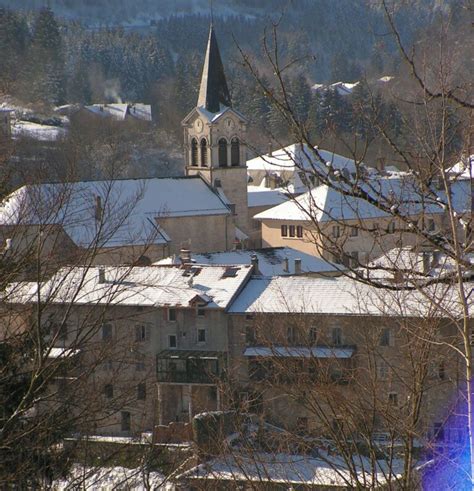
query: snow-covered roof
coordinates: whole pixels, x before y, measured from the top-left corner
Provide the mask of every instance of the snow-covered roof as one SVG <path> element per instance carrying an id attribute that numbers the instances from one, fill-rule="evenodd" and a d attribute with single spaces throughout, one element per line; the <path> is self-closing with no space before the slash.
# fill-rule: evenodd
<path id="1" fill-rule="evenodd" d="M 259 171 L 263 170 L 268 172 L 275 171 L 297 171 L 301 169 L 315 169 L 322 173 L 326 173 L 327 169 L 314 154 L 314 152 L 305 144 L 295 143 L 266 155 L 260 156 L 247 161 L 247 167 L 249 171 Z M 356 165 L 353 160 L 329 151 L 317 148 L 317 150 L 324 161 L 331 162 L 333 168 L 341 170 L 346 169 L 351 173 L 356 172 Z"/>
<path id="2" fill-rule="evenodd" d="M 251 266 L 241 265 L 235 267 L 221 266 L 194 266 L 188 270 L 177 267 L 156 266 L 140 267 L 95 267 L 91 268 L 79 267 L 62 268 L 49 280 L 41 284 L 41 299 L 51 304 L 73 302 L 78 305 L 90 304 L 97 305 L 125 305 L 159 307 L 191 307 L 194 302 L 203 303 L 209 308 L 225 309 L 252 272 Z M 18 283 L 10 285 L 3 297 L 11 303 L 28 303 L 37 301 L 38 284 L 29 282 L 24 289 Z"/>
<path id="3" fill-rule="evenodd" d="M 132 491 L 142 491 L 146 489 L 150 489 L 164 491 L 170 491 L 175 488 L 171 483 L 167 482 L 167 478 L 159 472 L 155 471 L 145 472 L 142 466 L 135 468 L 127 468 L 118 466 L 112 467 L 88 467 L 75 464 L 71 469 L 67 477 L 59 479 L 53 482 L 53 489 L 59 491 L 64 491 L 79 488 L 83 490 L 101 490 L 124 489 Z"/>
<path id="4" fill-rule="evenodd" d="M 177 479 L 238 481 L 249 482 L 283 484 L 287 487 L 292 485 L 317 486 L 341 489 L 345 489 L 355 484 L 353 477 L 343 458 L 328 454 L 320 449 L 318 457 L 301 454 L 250 452 L 234 452 L 210 460 L 191 469 L 180 475 Z M 403 469 L 402 462 L 394 460 L 389 470 L 387 463 L 383 461 L 378 461 L 375 479 L 378 482 L 371 485 L 372 477 L 371 460 L 359 455 L 354 465 L 360 480 L 366 482 L 370 488 L 381 485 L 386 484 L 389 474 L 393 478 Z"/>
<path id="5" fill-rule="evenodd" d="M 80 246 L 87 246 L 99 239 L 101 247 L 151 243 L 164 243 L 171 240 L 157 224 L 160 218 L 209 215 L 230 215 L 229 209 L 219 196 L 199 177 L 187 177 L 185 178 L 158 178 L 139 180 L 138 179 L 30 185 L 23 186 L 8 196 L 0 207 L 0 225 L 15 225 L 56 224 L 61 225 L 74 242 Z M 101 230 L 98 236 L 96 215 L 99 196 L 102 211 Z"/>
<path id="6" fill-rule="evenodd" d="M 413 280 L 422 276 L 437 277 L 456 274 L 457 268 L 456 262 L 451 258 L 441 252 L 427 249 L 410 247 L 401 247 L 392 249 L 382 256 L 371 262 L 366 267 L 373 270 L 369 272 L 372 278 L 393 278 L 395 272 L 402 279 L 411 279 Z M 469 254 L 464 258 L 466 262 L 472 264 L 471 270 L 465 273 L 470 274 L 474 269 L 474 254 Z"/>
<path id="7" fill-rule="evenodd" d="M 54 359 L 59 358 L 68 358 L 76 355 L 80 353 L 80 349 L 72 349 L 57 347 L 53 347 L 48 349 L 48 358 Z"/>
<path id="8" fill-rule="evenodd" d="M 249 357 L 276 357 L 307 358 L 333 358 L 344 359 L 351 358 L 355 352 L 355 348 L 347 347 L 343 348 L 319 346 L 310 348 L 302 346 L 291 347 L 285 346 L 281 346 L 265 347 L 258 346 L 246 348 L 243 355 Z"/>
<path id="9" fill-rule="evenodd" d="M 41 141 L 54 141 L 66 135 L 66 129 L 58 126 L 52 126 L 26 121 L 16 121 L 12 126 L 12 137 L 14 138 L 26 137 Z"/>
<path id="10" fill-rule="evenodd" d="M 129 104 L 128 112 L 130 116 L 134 117 L 134 118 L 146 121 L 152 121 L 152 114 L 151 105 L 147 104 L 139 103 Z"/>
<path id="11" fill-rule="evenodd" d="M 314 84 L 311 88 L 312 90 L 317 92 L 321 91 L 323 92 L 329 90 L 334 90 L 338 92 L 338 94 L 343 96 L 347 95 L 351 95 L 354 90 L 354 88 L 361 84 L 359 81 L 352 83 L 339 81 L 329 85 L 323 84 Z"/>
<path id="12" fill-rule="evenodd" d="M 228 310 L 231 313 L 242 314 L 247 313 L 304 314 L 362 315 L 381 316 L 446 317 L 461 311 L 456 289 L 449 285 L 441 283 L 432 286 L 421 292 L 414 290 L 391 290 L 370 286 L 347 277 L 331 278 L 322 278 L 299 276 L 279 276 L 281 277 L 265 278 L 253 277 L 246 285 Z M 472 304 L 474 300 L 470 300 L 469 308 L 474 310 Z M 466 288 L 470 290 L 472 284 L 467 284 Z M 433 302 L 427 301 L 431 297 Z"/>
<path id="13" fill-rule="evenodd" d="M 111 117 L 118 120 L 124 120 L 127 114 L 128 108 L 128 103 L 112 103 L 110 104 L 95 104 L 87 106 L 84 106 L 84 108 L 94 114 L 101 116 L 106 116 Z"/>
<path id="14" fill-rule="evenodd" d="M 248 196 L 248 206 L 251 207 L 270 206 L 274 206 L 284 202 L 288 200 L 287 195 L 280 189 L 270 189 L 265 187 L 259 186 L 247 186 Z"/>
<path id="15" fill-rule="evenodd" d="M 240 264 L 251 265 L 251 256 L 256 254 L 258 261 L 259 272 L 264 276 L 283 275 L 295 274 L 295 259 L 301 259 L 301 273 L 332 273 L 347 269 L 343 266 L 328 262 L 321 258 L 295 250 L 289 247 L 262 248 L 261 249 L 228 251 L 208 253 L 193 254 L 192 259 L 195 264 L 227 265 Z M 181 262 L 179 256 L 172 256 L 155 262 L 156 265 L 177 264 Z M 286 260 L 288 263 L 288 271 L 285 271 L 286 267 Z"/>
<path id="16" fill-rule="evenodd" d="M 371 219 L 391 216 L 363 199 L 344 194 L 346 187 L 343 183 L 336 183 L 332 186 L 321 185 L 291 201 L 286 202 L 257 214 L 254 218 L 260 220 L 271 219 L 280 220 L 306 221 L 312 218 L 320 222 L 336 220 Z M 436 197 L 428 197 L 418 186 L 416 181 L 412 179 L 379 178 L 373 179 L 368 183 L 360 185 L 367 193 L 389 208 L 395 205 L 399 211 L 407 216 L 415 215 L 422 212 L 431 214 L 440 213 L 444 211 L 440 204 L 436 201 Z M 457 189 L 458 198 L 460 199 L 465 191 Z M 459 202 L 459 209 L 466 205 Z"/>
<path id="17" fill-rule="evenodd" d="M 447 168 L 447 173 L 451 178 L 458 179 L 471 179 L 474 175 L 474 154 L 467 157 L 467 156 L 463 158 L 458 162 L 448 169 Z"/>

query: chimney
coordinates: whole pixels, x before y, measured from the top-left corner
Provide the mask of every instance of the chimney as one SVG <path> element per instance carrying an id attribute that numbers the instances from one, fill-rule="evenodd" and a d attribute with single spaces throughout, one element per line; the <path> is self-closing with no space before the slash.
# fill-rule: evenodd
<path id="1" fill-rule="evenodd" d="M 383 157 L 379 157 L 377 160 L 377 166 L 379 171 L 383 172 L 385 169 L 385 158 Z"/>
<path id="2" fill-rule="evenodd" d="M 105 275 L 105 269 L 102 267 L 101 267 L 98 269 L 99 277 L 98 283 L 100 284 L 104 284 L 106 282 Z"/>
<path id="3" fill-rule="evenodd" d="M 185 266 L 183 265 L 189 264 L 192 262 L 191 259 L 191 251 L 188 249 L 182 248 L 180 251 L 180 257 L 181 265 Z"/>
<path id="4" fill-rule="evenodd" d="M 95 198 L 95 220 L 98 222 L 102 221 L 103 217 L 103 210 L 101 197 L 97 195 Z"/>
<path id="5" fill-rule="evenodd" d="M 258 258 L 256 254 L 252 254 L 251 257 L 251 263 L 253 271 L 251 272 L 255 275 L 260 275 L 259 267 L 259 263 Z"/>
<path id="6" fill-rule="evenodd" d="M 302 260 L 298 258 L 294 260 L 294 264 L 295 274 L 301 274 L 302 272 L 301 261 Z"/>
<path id="7" fill-rule="evenodd" d="M 285 257 L 283 263 L 283 270 L 285 273 L 289 273 L 289 261 L 288 257 Z"/>
<path id="8" fill-rule="evenodd" d="M 273 146 L 271 140 L 268 144 L 268 156 L 272 156 L 273 154 Z"/>

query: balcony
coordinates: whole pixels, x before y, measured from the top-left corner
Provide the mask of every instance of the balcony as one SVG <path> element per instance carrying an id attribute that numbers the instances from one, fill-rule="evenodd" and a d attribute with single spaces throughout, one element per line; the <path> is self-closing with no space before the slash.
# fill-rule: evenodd
<path id="1" fill-rule="evenodd" d="M 190 350 L 179 350 L 172 349 L 165 350 L 157 354 L 157 381 L 161 383 L 188 384 L 193 384 L 214 385 L 223 377 L 226 364 L 226 354 L 223 352 L 217 352 Z"/>

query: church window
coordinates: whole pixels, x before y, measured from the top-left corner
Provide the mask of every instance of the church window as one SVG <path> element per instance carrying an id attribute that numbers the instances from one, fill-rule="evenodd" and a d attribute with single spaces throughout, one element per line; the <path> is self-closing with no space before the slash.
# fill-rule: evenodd
<path id="1" fill-rule="evenodd" d="M 197 166 L 198 164 L 198 143 L 196 139 L 194 137 L 191 142 L 191 165 L 193 166 Z"/>
<path id="2" fill-rule="evenodd" d="M 219 140 L 219 166 L 221 167 L 225 167 L 228 165 L 227 148 L 227 141 L 224 137 Z"/>
<path id="3" fill-rule="evenodd" d="M 240 164 L 240 143 L 238 138 L 233 138 L 231 142 L 231 165 L 234 166 L 239 166 Z"/>
<path id="4" fill-rule="evenodd" d="M 207 143 L 206 139 L 203 138 L 201 141 L 201 166 L 206 167 L 208 163 L 208 156 Z"/>

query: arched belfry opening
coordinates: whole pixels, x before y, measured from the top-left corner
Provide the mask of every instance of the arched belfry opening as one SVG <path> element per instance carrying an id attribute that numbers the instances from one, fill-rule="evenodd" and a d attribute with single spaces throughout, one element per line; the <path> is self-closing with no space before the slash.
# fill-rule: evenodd
<path id="1" fill-rule="evenodd" d="M 234 166 L 239 166 L 240 164 L 240 142 L 238 138 L 234 136 L 231 141 L 231 165 Z"/>
<path id="2" fill-rule="evenodd" d="M 218 151 L 219 167 L 227 167 L 228 165 L 228 146 L 227 141 L 225 138 L 221 138 L 218 143 Z"/>
<path id="3" fill-rule="evenodd" d="M 196 139 L 194 137 L 191 141 L 191 165 L 194 166 L 198 166 L 198 143 Z"/>
<path id="4" fill-rule="evenodd" d="M 208 165 L 208 151 L 207 140 L 204 138 L 202 138 L 200 143 L 201 157 L 201 166 L 203 167 L 207 167 Z"/>

